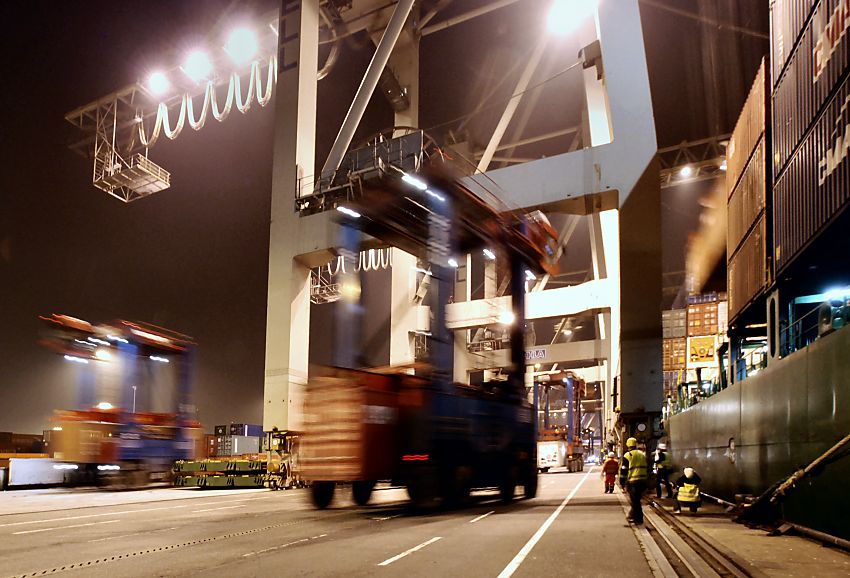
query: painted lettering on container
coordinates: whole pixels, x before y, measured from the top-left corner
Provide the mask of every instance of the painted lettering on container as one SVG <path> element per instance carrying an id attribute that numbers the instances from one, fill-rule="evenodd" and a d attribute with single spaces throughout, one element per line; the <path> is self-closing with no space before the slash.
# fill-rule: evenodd
<path id="1" fill-rule="evenodd" d="M 836 124 L 836 129 L 833 133 L 835 136 L 833 143 L 822 158 L 818 161 L 819 183 L 822 187 L 827 179 L 836 170 L 847 157 L 850 152 L 850 122 L 847 122 L 847 114 L 850 107 L 850 95 L 848 95 L 841 107 L 840 115 Z"/>
<path id="2" fill-rule="evenodd" d="M 813 25 L 818 38 L 813 47 L 813 82 L 815 84 L 826 67 L 833 54 L 838 48 L 850 24 L 850 0 L 840 0 L 830 16 L 828 21 L 824 23 L 824 15 L 819 13 L 816 17 Z"/>

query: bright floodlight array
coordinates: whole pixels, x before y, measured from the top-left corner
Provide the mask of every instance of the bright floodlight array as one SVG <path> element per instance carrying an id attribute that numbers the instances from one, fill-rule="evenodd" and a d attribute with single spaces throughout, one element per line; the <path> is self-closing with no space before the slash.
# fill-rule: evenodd
<path id="1" fill-rule="evenodd" d="M 249 64 L 255 57 L 258 51 L 258 42 L 256 34 L 248 28 L 237 28 L 231 32 L 223 49 L 237 66 L 243 66 Z M 196 49 L 188 53 L 183 63 L 179 68 L 189 79 L 196 83 L 209 80 L 212 76 L 214 70 L 213 61 L 206 51 Z M 161 71 L 155 71 L 148 77 L 147 86 L 151 93 L 157 96 L 165 95 L 171 88 L 172 84 L 165 73 Z"/>
<path id="2" fill-rule="evenodd" d="M 585 20 L 593 15 L 598 5 L 598 0 L 554 0 L 548 16 L 548 31 L 556 35 L 566 35 L 577 29 L 582 23 Z"/>

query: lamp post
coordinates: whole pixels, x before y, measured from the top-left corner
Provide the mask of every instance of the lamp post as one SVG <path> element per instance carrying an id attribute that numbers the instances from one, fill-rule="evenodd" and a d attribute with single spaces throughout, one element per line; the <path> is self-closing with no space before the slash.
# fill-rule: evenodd
<path id="1" fill-rule="evenodd" d="M 135 414 L 136 412 L 136 394 L 137 386 L 133 385 L 132 387 L 133 391 L 133 396 L 132 413 Z"/>

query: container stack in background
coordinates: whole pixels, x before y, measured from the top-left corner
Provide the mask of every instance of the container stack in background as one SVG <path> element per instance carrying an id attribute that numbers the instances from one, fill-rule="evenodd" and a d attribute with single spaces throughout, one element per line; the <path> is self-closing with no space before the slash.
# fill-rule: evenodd
<path id="1" fill-rule="evenodd" d="M 230 457 L 260 453 L 263 449 L 262 442 L 264 435 L 261 425 L 251 424 L 232 424 L 215 426 L 215 455 L 210 457 Z"/>
<path id="2" fill-rule="evenodd" d="M 772 172 L 774 179 L 774 254 L 777 274 L 783 273 L 847 206 L 850 196 L 847 137 L 850 133 L 850 80 L 848 76 L 850 23 L 848 0 L 775 0 L 771 6 L 773 69 L 773 138 L 775 142 Z"/>
<path id="3" fill-rule="evenodd" d="M 749 304 L 757 302 L 762 303 L 765 291 L 772 280 L 772 236 L 769 168 L 770 164 L 771 136 L 768 128 L 770 87 L 766 63 L 763 59 L 727 148 L 727 278 L 729 318 L 734 321 Z"/>
<path id="4" fill-rule="evenodd" d="M 717 349 L 726 339 L 728 313 L 726 293 L 709 293 L 689 296 L 687 309 L 662 311 L 663 345 L 663 354 L 662 358 L 664 390 L 665 397 L 675 402 L 683 394 L 693 395 L 695 389 L 705 389 L 705 382 L 715 383 L 719 377 L 718 370 Z M 698 386 L 698 380 L 704 383 Z"/>

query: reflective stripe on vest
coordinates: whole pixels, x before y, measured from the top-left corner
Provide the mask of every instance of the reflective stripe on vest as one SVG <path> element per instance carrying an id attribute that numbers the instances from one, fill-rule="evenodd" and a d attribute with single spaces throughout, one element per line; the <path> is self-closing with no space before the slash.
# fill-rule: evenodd
<path id="1" fill-rule="evenodd" d="M 627 481 L 630 482 L 646 480 L 648 476 L 647 469 L 647 460 L 645 454 L 639 450 L 633 450 L 626 453 L 625 456 L 629 463 L 628 476 Z"/>
<path id="2" fill-rule="evenodd" d="M 684 483 L 682 487 L 679 490 L 677 500 L 684 502 L 695 502 L 699 501 L 699 497 L 700 493 L 699 488 L 696 484 Z"/>

